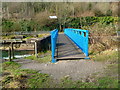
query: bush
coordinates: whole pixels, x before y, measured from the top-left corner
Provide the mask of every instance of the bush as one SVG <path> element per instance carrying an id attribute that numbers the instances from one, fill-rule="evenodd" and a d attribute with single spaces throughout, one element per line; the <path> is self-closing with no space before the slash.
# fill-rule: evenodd
<path id="1" fill-rule="evenodd" d="M 12 31 L 12 27 L 14 23 L 12 20 L 9 20 L 3 19 L 2 24 L 2 30 L 5 32 L 11 32 Z"/>
<path id="2" fill-rule="evenodd" d="M 87 27 L 91 27 L 97 24 L 98 24 L 99 27 L 97 28 L 102 27 L 104 27 L 102 28 L 109 26 L 107 25 L 112 25 L 110 26 L 114 27 L 114 24 L 117 23 L 118 23 L 118 19 L 120 19 L 120 18 L 116 17 L 107 16 L 105 17 L 67 17 L 65 20 L 65 17 L 61 18 L 61 20 L 60 21 L 56 20 L 50 20 L 46 19 L 46 20 L 43 25 L 41 20 L 41 22 L 38 22 L 36 19 L 24 20 L 15 21 L 3 19 L 2 25 L 3 29 L 5 32 L 16 31 L 37 31 L 41 30 L 45 31 L 43 30 L 47 31 L 52 30 L 56 28 L 58 28 L 58 30 L 60 25 L 63 28 L 61 29 L 66 28 L 82 28 L 82 29 L 84 28 L 88 30 L 90 29 Z"/>

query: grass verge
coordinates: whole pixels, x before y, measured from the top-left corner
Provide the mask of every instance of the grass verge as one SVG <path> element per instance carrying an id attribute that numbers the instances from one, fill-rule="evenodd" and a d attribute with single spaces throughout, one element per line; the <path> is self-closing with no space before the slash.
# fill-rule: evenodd
<path id="1" fill-rule="evenodd" d="M 50 83 L 49 85 L 50 79 L 49 75 L 40 73 L 38 73 L 38 71 L 26 69 L 22 69 L 18 68 L 21 66 L 17 63 L 13 62 L 4 62 L 3 65 L 2 79 L 1 83 L 2 83 L 3 88 L 38 88 L 49 87 Z"/>
<path id="2" fill-rule="evenodd" d="M 66 77 L 62 79 L 60 85 L 60 87 L 65 88 L 118 88 L 118 80 L 113 79 L 115 78 L 107 77 L 103 77 L 97 78 L 99 77 L 91 78 L 92 79 L 88 78 L 87 79 L 86 81 L 78 81 L 80 80 L 76 81 L 72 81 L 69 77 Z"/>
<path id="3" fill-rule="evenodd" d="M 19 69 L 20 65 L 14 62 L 4 62 L 3 65 L 3 75 L 2 79 L 3 78 L 2 82 L 3 88 L 118 88 L 118 80 L 113 78 L 109 76 L 101 77 L 94 77 L 86 78 L 86 80 L 85 81 L 81 81 L 77 80 L 78 81 L 73 81 L 70 77 L 66 77 L 62 78 L 60 82 L 58 83 L 54 82 L 53 80 L 48 74 L 38 73 L 38 71 L 26 69 Z"/>
<path id="4" fill-rule="evenodd" d="M 98 61 L 103 61 L 116 62 L 118 61 L 118 51 L 112 50 L 107 50 L 102 52 L 99 54 L 95 54 L 97 55 L 90 56 L 93 60 Z"/>
<path id="5" fill-rule="evenodd" d="M 37 55 L 40 57 L 37 57 L 34 55 L 27 57 L 24 59 L 29 59 L 38 61 L 40 63 L 44 63 L 52 61 L 51 60 L 51 51 L 45 51 L 47 52 L 42 52 Z"/>

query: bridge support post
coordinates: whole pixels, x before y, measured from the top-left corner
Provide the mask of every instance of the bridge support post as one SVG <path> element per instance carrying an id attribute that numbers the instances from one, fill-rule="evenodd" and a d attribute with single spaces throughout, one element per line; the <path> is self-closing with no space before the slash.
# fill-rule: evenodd
<path id="1" fill-rule="evenodd" d="M 52 63 L 56 63 L 56 59 L 52 59 Z"/>
<path id="2" fill-rule="evenodd" d="M 85 57 L 84 59 L 91 59 L 89 57 Z"/>

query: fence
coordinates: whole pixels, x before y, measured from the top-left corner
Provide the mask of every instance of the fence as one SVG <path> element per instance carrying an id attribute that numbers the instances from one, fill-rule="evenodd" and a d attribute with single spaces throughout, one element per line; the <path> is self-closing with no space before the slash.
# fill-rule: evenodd
<path id="1" fill-rule="evenodd" d="M 66 35 L 78 46 L 86 56 L 87 58 L 88 54 L 88 33 L 89 31 L 88 30 L 74 29 L 70 28 L 66 28 L 65 30 L 64 28 L 64 34 Z"/>
<path id="2" fill-rule="evenodd" d="M 56 44 L 58 35 L 58 30 L 56 29 L 52 31 L 51 32 L 51 44 L 52 56 L 52 63 L 55 63 L 56 62 L 55 55 Z"/>
<path id="3" fill-rule="evenodd" d="M 13 34 L 18 35 L 35 35 L 40 34 L 49 33 L 49 31 L 22 31 L 20 32 L 4 32 L 0 33 L 0 35 L 15 35 Z"/>

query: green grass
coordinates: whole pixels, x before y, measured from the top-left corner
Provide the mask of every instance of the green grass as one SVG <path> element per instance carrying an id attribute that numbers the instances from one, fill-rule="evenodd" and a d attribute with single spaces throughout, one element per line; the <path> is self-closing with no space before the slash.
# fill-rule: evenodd
<path id="1" fill-rule="evenodd" d="M 95 83 L 87 82 L 83 82 L 78 80 L 76 81 L 71 80 L 69 77 L 66 77 L 62 79 L 61 80 L 59 87 L 62 88 L 95 88 L 97 87 L 93 84 Z"/>
<path id="2" fill-rule="evenodd" d="M 50 86 L 50 82 L 51 80 L 48 74 L 37 73 L 35 74 L 30 76 L 30 78 L 29 78 L 27 83 L 29 88 L 49 88 Z"/>
<path id="3" fill-rule="evenodd" d="M 53 82 L 51 78 L 50 79 L 49 75 L 40 73 L 36 73 L 36 74 L 30 76 L 30 80 L 29 78 L 28 81 L 29 88 L 52 88 L 50 87 L 55 88 L 118 88 L 118 80 L 115 79 L 110 77 L 106 77 L 94 78 L 97 79 L 93 82 L 86 82 L 88 81 L 83 82 L 79 80 L 74 81 L 70 78 L 69 77 L 65 77 L 58 83 Z"/>
<path id="4" fill-rule="evenodd" d="M 9 36 L 2 35 L 2 38 L 5 39 L 10 39 L 15 36 L 17 35 L 7 35 Z"/>
<path id="5" fill-rule="evenodd" d="M 3 66 L 2 70 L 3 68 L 2 74 L 3 72 L 3 76 L 2 79 L 3 77 L 1 84 L 2 82 L 3 88 L 14 88 L 12 87 L 18 88 L 18 84 L 20 84 L 14 80 L 18 77 L 15 76 L 15 74 L 20 74 L 15 72 L 17 71 L 16 70 L 20 67 L 20 64 L 17 63 L 12 61 L 10 62 L 9 60 L 8 62 L 5 62 L 1 65 Z M 19 75 L 19 76 L 20 76 L 21 75 Z M 16 85 L 15 86 L 15 84 L 16 84 Z"/>
<path id="6" fill-rule="evenodd" d="M 18 88 L 22 87 L 29 88 L 99 88 L 118 88 L 118 80 L 116 76 L 115 77 L 113 76 L 117 74 L 118 68 L 117 69 L 118 65 L 119 64 L 112 62 L 114 64 L 110 64 L 108 65 L 106 70 L 104 76 L 96 76 L 101 73 L 99 73 L 95 74 L 93 78 L 92 76 L 93 81 L 82 81 L 78 80 L 74 81 L 69 77 L 64 77 L 59 81 L 61 82 L 56 83 L 48 74 L 40 73 L 39 72 L 39 71 L 32 70 L 28 69 L 21 69 L 19 68 L 21 65 L 17 63 L 12 61 L 13 62 L 4 62 L 2 66 L 3 66 L 3 71 L 1 71 L 5 74 L 6 72 L 6 75 L 3 75 L 3 79 L 2 81 L 3 87 L 8 88 Z M 101 54 L 95 56 L 94 59 L 98 61 L 105 61 L 107 60 L 112 61 L 116 61 L 117 53 L 116 51 L 106 51 L 102 53 L 99 53 Z M 51 60 L 51 55 L 52 54 L 48 54 L 51 53 L 49 50 L 48 52 L 43 52 L 38 54 L 41 55 L 43 55 L 47 53 L 47 55 L 43 56 L 43 58 L 37 58 L 34 56 L 27 57 L 27 59 L 37 60 L 37 61 L 41 63 L 45 63 Z"/>
<path id="7" fill-rule="evenodd" d="M 23 39 L 26 39 L 35 38 L 33 36 L 29 36 L 25 38 Z"/>
<path id="8" fill-rule="evenodd" d="M 0 62 L 0 75 L 2 72 L 2 64 Z"/>
<path id="9" fill-rule="evenodd" d="M 38 73 L 38 71 L 26 69 L 22 69 L 18 68 L 21 66 L 17 63 L 13 62 L 4 62 L 3 65 L 3 72 L 5 73 L 9 73 L 8 75 L 4 75 L 3 78 L 2 82 L 3 86 L 3 87 L 8 88 L 18 88 L 22 87 L 29 88 L 117 88 L 118 86 L 118 80 L 109 76 L 101 77 L 93 77 L 95 80 L 91 82 L 89 81 L 83 81 L 85 82 L 78 80 L 74 81 L 69 77 L 63 77 L 59 83 L 54 82 L 53 80 L 48 74 Z M 112 67 L 114 66 L 110 66 L 108 67 Z"/>
<path id="10" fill-rule="evenodd" d="M 21 65 L 17 63 L 13 62 L 4 62 L 3 65 L 3 72 L 1 73 L 4 73 L 2 82 L 3 88 L 18 88 L 22 87 L 29 88 L 38 88 L 38 87 L 40 88 L 49 87 L 50 83 L 49 85 L 50 80 L 52 81 L 50 77 L 49 76 L 49 75 L 41 73 L 38 73 L 38 71 L 26 69 L 21 69 L 19 68 Z"/>
<path id="11" fill-rule="evenodd" d="M 27 57 L 24 59 L 29 59 L 38 61 L 40 63 L 44 63 L 52 61 L 51 60 L 51 53 L 50 55 L 51 51 L 47 51 L 47 52 L 42 52 L 37 55 L 42 57 L 37 57 L 34 55 Z M 46 53 L 47 55 L 44 54 Z"/>
<path id="12" fill-rule="evenodd" d="M 92 56 L 92 59 L 96 61 L 106 61 L 117 62 L 118 58 L 118 51 L 105 51 L 101 53 L 96 55 Z"/>
<path id="13" fill-rule="evenodd" d="M 50 34 L 38 34 L 38 37 L 41 38 L 46 36 Z"/>
<path id="14" fill-rule="evenodd" d="M 111 64 L 107 65 L 107 66 L 104 72 L 104 76 L 114 77 L 112 78 L 117 79 L 118 79 L 118 64 Z"/>
<path id="15" fill-rule="evenodd" d="M 10 61 L 6 62 L 5 62 L 1 65 L 3 66 L 3 70 L 14 70 L 20 67 L 21 65 L 13 61 L 10 62 Z"/>
<path id="16" fill-rule="evenodd" d="M 99 84 L 97 85 L 99 89 L 100 88 L 118 88 L 118 80 L 115 79 L 110 77 L 101 77 L 103 78 L 99 78 L 97 83 Z"/>
<path id="17" fill-rule="evenodd" d="M 85 82 L 87 81 L 83 82 L 78 80 L 77 81 L 73 81 L 69 78 L 68 77 L 63 79 L 62 79 L 59 86 L 61 88 L 118 88 L 118 80 L 115 79 L 110 77 L 107 77 L 95 78 L 96 80 L 93 82 Z"/>
<path id="18" fill-rule="evenodd" d="M 15 62 L 11 61 L 12 62 L 5 62 L 1 65 L 3 65 L 3 69 L 2 73 L 4 74 L 3 77 L 2 83 L 4 88 L 15 88 L 13 87 L 17 88 L 21 87 L 30 88 L 41 88 L 48 87 L 50 86 L 49 82 L 52 81 L 50 77 L 49 76 L 49 75 L 41 73 L 38 73 L 38 71 L 26 69 L 20 69 L 20 67 L 21 65 Z M 45 51 L 47 52 L 43 52 L 39 53 L 39 55 L 43 55 L 43 57 L 41 58 L 37 58 L 34 56 L 27 57 L 26 59 L 29 59 L 36 60 L 41 63 L 45 63 L 49 61 L 51 61 L 51 57 L 50 53 L 52 52 L 48 51 Z"/>

